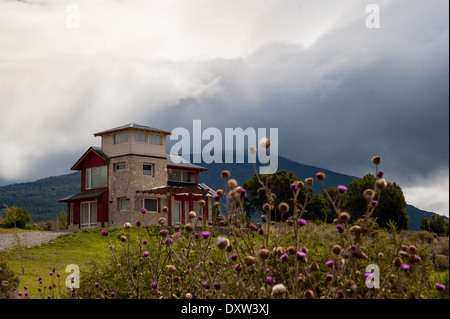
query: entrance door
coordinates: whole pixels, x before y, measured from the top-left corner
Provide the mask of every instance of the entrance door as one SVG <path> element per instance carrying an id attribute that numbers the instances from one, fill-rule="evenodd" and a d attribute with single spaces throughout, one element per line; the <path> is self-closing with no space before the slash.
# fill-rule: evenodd
<path id="1" fill-rule="evenodd" d="M 83 202 L 85 203 L 81 203 L 81 210 L 80 214 L 81 214 L 80 228 L 93 228 L 97 227 L 97 202 Z"/>
<path id="2" fill-rule="evenodd" d="M 182 222 L 182 215 L 181 202 L 179 201 L 174 201 L 173 210 L 173 223 L 176 224 L 181 224 Z"/>

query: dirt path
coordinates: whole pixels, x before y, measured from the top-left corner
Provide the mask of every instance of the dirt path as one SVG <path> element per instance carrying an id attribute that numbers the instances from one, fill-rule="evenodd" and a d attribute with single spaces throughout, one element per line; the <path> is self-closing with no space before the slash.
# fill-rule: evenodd
<path id="1" fill-rule="evenodd" d="M 54 231 L 48 232 L 41 231 L 37 232 L 25 232 L 14 234 L 0 234 L 0 250 L 2 250 L 19 246 L 31 246 L 38 245 L 44 243 L 48 243 L 49 241 L 54 239 L 60 235 L 67 233 L 67 231 Z"/>

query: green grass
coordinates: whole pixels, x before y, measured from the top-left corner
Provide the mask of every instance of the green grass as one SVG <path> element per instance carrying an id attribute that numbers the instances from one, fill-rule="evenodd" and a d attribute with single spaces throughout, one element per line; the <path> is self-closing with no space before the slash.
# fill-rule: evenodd
<path id="1" fill-rule="evenodd" d="M 38 278 L 42 276 L 43 286 L 48 285 L 51 281 L 49 273 L 54 267 L 60 275 L 61 286 L 65 286 L 65 279 L 70 273 L 65 271 L 68 264 L 75 264 L 79 266 L 81 276 L 88 270 L 90 262 L 96 262 L 101 264 L 109 261 L 110 255 L 107 240 L 100 235 L 100 229 L 84 230 L 62 235 L 46 244 L 29 248 L 16 248 L 0 252 L 7 260 L 14 273 L 18 275 L 20 282 L 19 291 L 24 291 L 24 286 L 29 287 L 30 298 L 39 298 L 38 287 L 39 287 Z M 22 275 L 22 269 L 24 269 L 24 273 Z"/>

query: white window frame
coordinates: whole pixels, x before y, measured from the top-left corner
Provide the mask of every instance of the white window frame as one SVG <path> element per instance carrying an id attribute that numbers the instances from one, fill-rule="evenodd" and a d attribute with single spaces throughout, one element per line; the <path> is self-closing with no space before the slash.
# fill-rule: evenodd
<path id="1" fill-rule="evenodd" d="M 95 203 L 96 204 L 95 206 L 97 209 L 97 201 L 88 201 L 86 202 L 81 202 L 80 205 L 80 228 L 96 228 L 97 226 L 97 210 L 95 210 L 95 222 L 93 221 L 91 221 L 91 204 Z M 88 222 L 86 223 L 82 223 L 82 219 L 83 209 L 82 210 L 83 204 L 87 204 L 88 206 Z"/>
<path id="2" fill-rule="evenodd" d="M 122 198 L 118 198 L 118 210 L 121 211 L 127 211 L 128 209 L 128 201 L 126 197 L 120 197 Z M 125 208 L 122 208 L 122 204 L 125 203 Z"/>
<path id="3" fill-rule="evenodd" d="M 145 200 L 152 200 L 156 201 L 156 210 L 147 210 L 147 212 L 153 213 L 157 213 L 158 211 L 158 198 L 151 198 L 149 197 L 145 198 L 145 197 L 140 200 L 141 206 L 142 209 L 143 207 L 147 209 L 145 206 Z"/>
<path id="4" fill-rule="evenodd" d="M 134 132 L 134 141 L 140 143 L 147 143 L 148 138 L 148 134 L 140 132 Z M 144 140 L 143 141 L 137 138 L 139 137 L 137 136 L 144 137 Z"/>
<path id="5" fill-rule="evenodd" d="M 86 169 L 85 178 L 86 176 L 85 184 L 85 188 L 88 189 L 94 189 L 107 187 L 108 179 L 108 172 L 106 164 L 101 166 L 99 166 L 87 168 Z M 92 184 L 92 170 L 95 169 L 101 169 L 104 168 L 105 170 L 105 174 L 106 174 L 104 183 L 96 187 L 93 187 Z"/>
<path id="6" fill-rule="evenodd" d="M 149 144 L 156 145 L 163 145 L 162 135 L 158 134 L 149 134 Z"/>
<path id="7" fill-rule="evenodd" d="M 122 162 L 114 164 L 115 171 L 121 171 L 126 170 L 126 162 Z M 119 165 L 123 165 L 123 168 L 119 168 Z"/>
<path id="8" fill-rule="evenodd" d="M 143 163 L 142 167 L 143 171 L 143 176 L 152 177 L 156 176 L 155 175 L 155 164 L 153 163 Z M 145 171 L 144 167 L 146 165 L 148 165 L 152 167 L 151 170 L 151 175 L 145 174 L 146 169 Z"/>
<path id="9" fill-rule="evenodd" d="M 127 143 L 128 141 L 128 132 L 120 132 L 122 133 L 118 133 L 114 134 L 114 144 L 118 144 Z"/>

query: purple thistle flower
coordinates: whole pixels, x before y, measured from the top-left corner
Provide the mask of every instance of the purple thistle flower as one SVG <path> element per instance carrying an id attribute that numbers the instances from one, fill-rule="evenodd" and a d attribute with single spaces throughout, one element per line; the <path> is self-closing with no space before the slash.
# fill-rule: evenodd
<path id="1" fill-rule="evenodd" d="M 165 244 L 168 246 L 172 245 L 173 241 L 171 238 L 166 238 L 165 240 Z"/>
<path id="2" fill-rule="evenodd" d="M 326 277 L 327 282 L 328 281 L 332 281 L 333 279 L 333 275 L 331 274 L 327 274 Z"/>
<path id="3" fill-rule="evenodd" d="M 109 234 L 110 233 L 106 230 L 102 230 L 101 233 L 102 236 L 108 236 Z"/>
<path id="4" fill-rule="evenodd" d="M 53 274 L 52 270 L 51 272 L 50 270 L 49 275 L 52 276 Z"/>
<path id="5" fill-rule="evenodd" d="M 271 276 L 267 276 L 265 280 L 266 284 L 271 285 L 273 285 L 275 282 L 275 278 Z"/>
<path id="6" fill-rule="evenodd" d="M 244 189 L 240 189 L 240 196 L 241 198 L 245 198 L 246 196 L 247 191 Z"/>
<path id="7" fill-rule="evenodd" d="M 143 253 L 144 257 L 148 257 L 149 256 L 149 252 L 148 251 L 144 251 Z"/>
<path id="8" fill-rule="evenodd" d="M 332 268 L 334 264 L 333 260 L 329 260 L 324 264 L 327 266 L 331 268 Z"/>
<path id="9" fill-rule="evenodd" d="M 97 288 L 100 287 L 100 283 L 99 282 L 95 282 L 94 286 Z"/>
<path id="10" fill-rule="evenodd" d="M 230 254 L 230 259 L 234 261 L 236 261 L 238 259 L 238 255 L 236 254 L 232 254 L 231 256 Z"/>
<path id="11" fill-rule="evenodd" d="M 220 283 L 217 283 L 217 282 L 213 284 L 215 290 L 220 290 L 221 288 L 221 287 Z"/>
<path id="12" fill-rule="evenodd" d="M 308 223 L 307 222 L 305 219 L 301 218 L 300 217 L 297 221 L 299 226 L 304 226 Z"/>
<path id="13" fill-rule="evenodd" d="M 337 230 L 339 233 L 343 233 L 344 232 L 344 228 L 343 225 L 339 224 L 337 225 L 336 226 Z"/>
<path id="14" fill-rule="evenodd" d="M 373 277 L 373 273 L 369 272 L 366 272 L 364 275 L 364 277 L 367 281 L 368 277 L 369 279 L 373 279 L 374 275 Z"/>
<path id="15" fill-rule="evenodd" d="M 140 208 L 142 209 L 140 210 L 142 214 L 148 213 L 147 212 L 146 208 L 142 207 L 144 208 Z"/>
<path id="16" fill-rule="evenodd" d="M 374 206 L 378 206 L 378 201 L 376 200 L 372 200 L 372 205 Z"/>
<path id="17" fill-rule="evenodd" d="M 351 249 L 352 251 L 356 251 L 357 250 L 357 246 L 355 245 L 351 245 Z"/>
<path id="18" fill-rule="evenodd" d="M 297 188 L 297 183 L 291 183 L 290 186 L 291 189 L 294 190 Z"/>
<path id="19" fill-rule="evenodd" d="M 200 265 L 197 265 L 194 267 L 196 271 L 197 270 L 200 268 Z"/>
<path id="20" fill-rule="evenodd" d="M 158 294 L 158 290 L 157 289 L 153 289 L 155 290 L 152 290 L 152 294 L 154 295 Z"/>
<path id="21" fill-rule="evenodd" d="M 407 264 L 402 264 L 401 266 L 401 270 L 405 272 L 407 272 L 410 268 L 411 267 Z"/>
<path id="22" fill-rule="evenodd" d="M 150 285 L 151 288 L 156 289 L 158 287 L 158 283 L 154 281 L 154 283 L 153 281 Z"/>
<path id="23" fill-rule="evenodd" d="M 217 202 L 218 201 L 220 201 L 221 197 L 217 194 L 215 194 L 211 197 Z"/>
<path id="24" fill-rule="evenodd" d="M 280 259 L 282 261 L 287 261 L 289 257 L 288 256 L 286 253 L 282 255 L 281 254 Z"/>
<path id="25" fill-rule="evenodd" d="M 304 246 L 300 249 L 303 253 L 307 254 L 306 253 L 308 252 L 308 248 Z"/>
<path id="26" fill-rule="evenodd" d="M 337 188 L 338 192 L 342 194 L 346 192 L 347 191 L 347 187 L 343 185 L 338 185 Z"/>
<path id="27" fill-rule="evenodd" d="M 257 230 L 258 234 L 263 235 L 264 233 L 264 232 L 263 228 L 260 228 Z"/>
<path id="28" fill-rule="evenodd" d="M 72 297 L 75 297 L 77 294 L 77 292 L 75 288 L 72 288 L 71 293 Z"/>
<path id="29" fill-rule="evenodd" d="M 201 236 L 197 233 L 194 234 L 195 239 L 199 239 L 200 237 Z"/>
<path id="30" fill-rule="evenodd" d="M 144 245 L 147 245 L 148 241 L 147 239 L 144 239 L 143 242 Z"/>
<path id="31" fill-rule="evenodd" d="M 446 286 L 442 284 L 438 283 L 435 283 L 435 288 L 439 291 L 444 291 L 446 290 Z"/>
<path id="32" fill-rule="evenodd" d="M 204 239 L 208 239 L 210 236 L 210 232 L 206 231 L 202 232 L 201 234 Z"/>
<path id="33" fill-rule="evenodd" d="M 210 286 L 208 282 L 203 282 L 202 285 L 205 289 L 210 289 Z"/>
<path id="34" fill-rule="evenodd" d="M 235 267 L 235 269 L 238 273 L 242 271 L 242 266 L 239 264 L 238 263 Z"/>
<path id="35" fill-rule="evenodd" d="M 296 254 L 297 259 L 301 261 L 306 261 L 306 253 L 302 251 L 297 251 Z"/>
<path id="36" fill-rule="evenodd" d="M 113 291 L 110 293 L 111 297 L 114 297 L 115 296 L 115 292 Z"/>
<path id="37" fill-rule="evenodd" d="M 198 220 L 201 221 L 203 220 L 203 216 L 198 216 Z"/>
<path id="38" fill-rule="evenodd" d="M 379 178 L 382 178 L 384 174 L 384 173 L 381 169 L 377 174 L 378 179 Z"/>
<path id="39" fill-rule="evenodd" d="M 28 291 L 25 291 L 24 294 L 25 297 L 28 297 L 29 294 Z"/>

